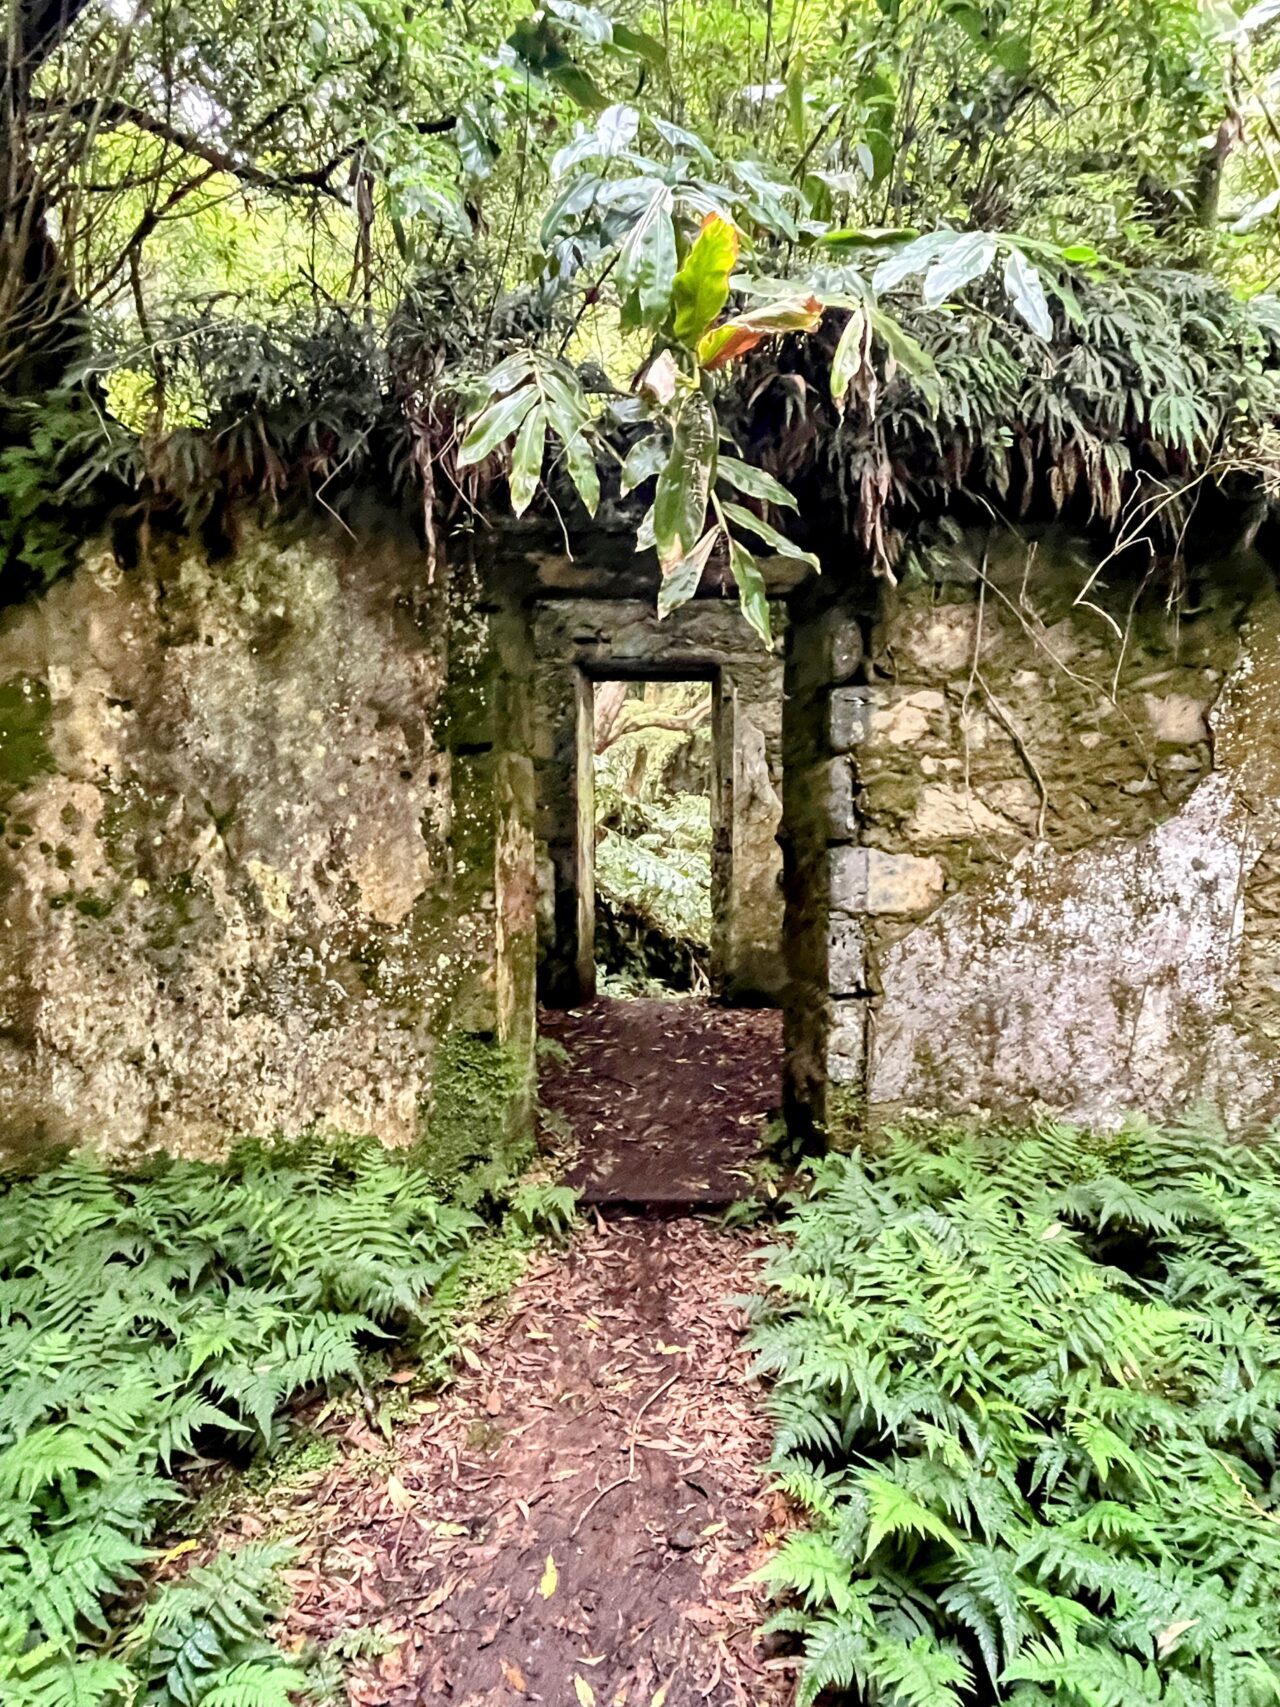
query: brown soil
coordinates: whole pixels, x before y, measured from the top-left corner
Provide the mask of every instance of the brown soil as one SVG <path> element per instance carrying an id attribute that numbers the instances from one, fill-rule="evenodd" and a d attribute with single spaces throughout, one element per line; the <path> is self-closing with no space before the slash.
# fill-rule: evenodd
<path id="1" fill-rule="evenodd" d="M 580 1010 L 542 1012 L 541 1031 L 569 1051 L 569 1065 L 549 1065 L 542 1075 L 541 1101 L 566 1120 L 579 1147 L 579 1159 L 567 1176 L 588 1204 L 671 1211 L 720 1207 L 749 1194 L 749 1165 L 757 1153 L 764 1124 L 779 1104 L 781 1091 L 781 1015 L 775 1010 L 734 1010 L 695 1000 L 601 999 Z"/>
<path id="2" fill-rule="evenodd" d="M 717 1231 L 692 1219 L 622 1220 L 579 1234 L 568 1252 L 542 1258 L 514 1292 L 509 1313 L 469 1349 L 461 1378 L 440 1400 L 422 1400 L 395 1432 L 395 1455 L 363 1424 L 342 1430 L 340 1465 L 269 1497 L 234 1523 L 241 1536 L 274 1526 L 300 1542 L 284 1639 L 373 1643 L 349 1674 L 349 1700 L 361 1707 L 443 1702 L 460 1707 L 510 1707 L 522 1700 L 577 1707 L 777 1707 L 790 1699 L 790 1661 L 763 1658 L 755 1635 L 765 1609 L 749 1574 L 768 1554 L 786 1520 L 782 1497 L 766 1493 L 760 1469 L 769 1441 L 732 1297 L 753 1287 L 757 1253 L 750 1235 Z"/>

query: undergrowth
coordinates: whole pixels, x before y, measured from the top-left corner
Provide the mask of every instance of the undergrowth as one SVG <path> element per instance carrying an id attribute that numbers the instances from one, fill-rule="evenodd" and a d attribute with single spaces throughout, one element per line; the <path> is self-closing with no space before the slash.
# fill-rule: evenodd
<path id="1" fill-rule="evenodd" d="M 223 1166 L 164 1159 L 129 1177 L 82 1157 L 7 1187 L 0 1202 L 0 1701 L 9 1707 L 282 1707 L 312 1680 L 268 1639 L 286 1547 L 253 1543 L 148 1589 L 149 1539 L 182 1498 L 175 1476 L 192 1458 L 268 1452 L 285 1437 L 285 1406 L 302 1391 L 364 1387 L 369 1356 L 395 1340 L 407 1340 L 430 1376 L 444 1374 L 462 1302 L 502 1282 L 510 1239 L 487 1239 L 480 1216 L 441 1200 L 418 1169 L 369 1140 L 243 1147 Z M 517 1240 L 569 1213 L 562 1188 L 525 1186 L 511 1199 L 509 1224 Z M 492 1243 L 501 1248 L 495 1275 L 483 1255 Z"/>
<path id="2" fill-rule="evenodd" d="M 772 1257 L 754 1336 L 760 1367 L 773 1377 L 776 1480 L 809 1515 L 762 1573 L 785 1603 L 774 1624 L 802 1634 L 806 1656 L 800 1707 L 822 1696 L 897 1707 L 1006 1703 L 1021 1707 L 1257 1707 L 1280 1699 L 1280 1524 L 1277 1440 L 1280 1435 L 1280 1157 L 1206 1132 L 1133 1129 L 1102 1138 L 1046 1122 L 1024 1131 L 943 1129 L 895 1133 L 873 1152 L 826 1160 L 785 1226 L 786 1242 Z"/>

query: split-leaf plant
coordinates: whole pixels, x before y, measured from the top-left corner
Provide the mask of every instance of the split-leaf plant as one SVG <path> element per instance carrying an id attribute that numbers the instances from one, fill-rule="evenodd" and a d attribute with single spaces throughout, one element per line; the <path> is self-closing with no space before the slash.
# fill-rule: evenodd
<path id="1" fill-rule="evenodd" d="M 804 1638 L 803 1705 L 822 1698 L 897 1707 L 1008 1703 L 1013 1707 L 1260 1707 L 1280 1699 L 1280 1475 L 1280 1159 L 1273 1148 L 1241 1146 L 1212 1130 L 1130 1128 L 1101 1138 L 1044 1121 L 1020 1130 L 937 1128 L 897 1133 L 871 1152 L 823 1162 L 772 1258 L 754 1337 L 761 1369 L 773 1378 L 776 1479 L 808 1515 L 762 1573 L 785 1605 L 774 1621 Z"/>
<path id="2" fill-rule="evenodd" d="M 280 1548 L 251 1546 L 190 1572 L 147 1596 L 141 1582 L 151 1536 L 178 1499 L 176 1473 L 193 1456 L 268 1448 L 282 1436 L 284 1407 L 296 1393 L 360 1381 L 363 1356 L 392 1336 L 409 1336 L 429 1362 L 446 1354 L 461 1269 L 481 1225 L 477 1216 L 440 1200 L 417 1168 L 371 1142 L 316 1143 L 281 1148 L 243 1147 L 223 1166 L 165 1160 L 129 1177 L 83 1157 L 7 1187 L 0 1198 L 0 1700 L 11 1707 L 281 1707 L 306 1680 L 264 1636 L 273 1607 Z M 518 1209 L 535 1217 L 541 1208 L 532 1198 Z"/>

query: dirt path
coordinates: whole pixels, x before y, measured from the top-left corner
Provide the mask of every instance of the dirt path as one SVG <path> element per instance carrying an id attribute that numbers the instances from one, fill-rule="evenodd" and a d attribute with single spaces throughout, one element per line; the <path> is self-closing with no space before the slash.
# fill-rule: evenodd
<path id="1" fill-rule="evenodd" d="M 764 1125 L 781 1099 L 781 1016 L 776 1010 L 728 1009 L 696 1000 L 601 999 L 579 1011 L 542 1013 L 540 1030 L 570 1052 L 568 1066 L 550 1066 L 542 1076 L 541 1099 L 566 1119 L 581 1150 L 569 1180 L 589 1203 L 669 1212 L 722 1206 L 748 1194 L 746 1168 L 757 1152 Z"/>
<path id="2" fill-rule="evenodd" d="M 372 1469 L 368 1448 L 381 1444 L 363 1428 L 346 1431 L 342 1463 L 246 1522 L 277 1524 L 301 1543 L 285 1639 L 316 1638 L 370 1654 L 350 1673 L 350 1700 L 364 1707 L 443 1702 L 469 1707 L 537 1701 L 568 1707 L 779 1707 L 789 1698 L 789 1670 L 760 1656 L 754 1634 L 763 1614 L 757 1590 L 743 1580 L 766 1556 L 784 1519 L 782 1501 L 764 1493 L 759 1468 L 769 1445 L 731 1297 L 753 1286 L 754 1242 L 689 1219 L 631 1219 L 581 1233 L 568 1252 L 548 1256 L 519 1284 L 509 1313 L 474 1347 L 459 1383 L 395 1431 L 395 1463 Z"/>

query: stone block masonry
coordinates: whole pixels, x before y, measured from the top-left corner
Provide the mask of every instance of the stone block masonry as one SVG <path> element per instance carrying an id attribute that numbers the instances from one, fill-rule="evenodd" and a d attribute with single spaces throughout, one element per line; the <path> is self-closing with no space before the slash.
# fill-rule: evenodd
<path id="1" fill-rule="evenodd" d="M 816 703 L 809 708 L 803 772 L 788 776 L 788 826 L 801 866 L 788 919 L 796 944 L 789 1036 L 795 1041 L 797 1100 L 831 1128 L 910 1110 L 1021 1112 L 1036 1106 L 1110 1125 L 1136 1109 L 1158 1117 L 1207 1103 L 1236 1128 L 1280 1117 L 1280 1022 L 1274 975 L 1280 946 L 1280 606 L 1270 569 L 1255 557 L 1203 569 L 1180 592 L 1094 575 L 1090 555 L 1061 538 L 1035 546 L 1011 537 L 968 541 L 931 561 L 925 576 L 882 596 L 873 612 L 837 602 L 796 617 L 795 644 Z M 856 680 L 828 668 L 857 620 L 872 637 Z"/>

